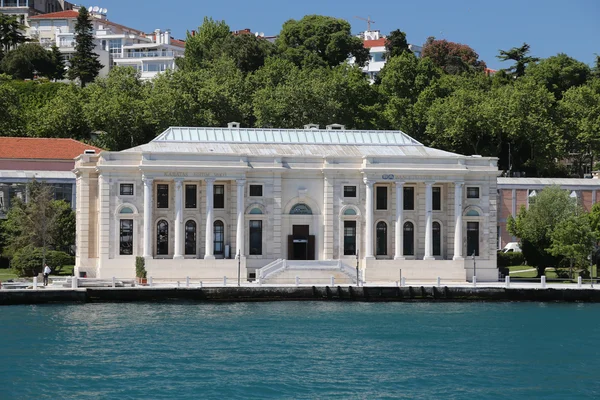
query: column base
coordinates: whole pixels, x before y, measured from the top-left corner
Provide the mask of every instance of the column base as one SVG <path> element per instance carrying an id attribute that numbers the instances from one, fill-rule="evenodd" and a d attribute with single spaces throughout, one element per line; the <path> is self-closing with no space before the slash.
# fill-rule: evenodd
<path id="1" fill-rule="evenodd" d="M 454 256 L 452 259 L 452 260 L 457 261 L 463 261 L 464 259 L 464 257 L 460 256 Z"/>
<path id="2" fill-rule="evenodd" d="M 422 259 L 425 260 L 435 260 L 435 257 L 431 256 L 426 256 Z"/>
<path id="3" fill-rule="evenodd" d="M 151 259 L 153 259 L 153 256 L 149 255 L 145 255 L 142 257 L 146 260 Z"/>
<path id="4" fill-rule="evenodd" d="M 204 258 L 205 259 L 213 260 L 217 258 L 213 255 L 205 255 Z"/>
<path id="5" fill-rule="evenodd" d="M 403 256 L 396 256 L 395 255 L 394 260 L 404 260 L 407 259 Z"/>
<path id="6" fill-rule="evenodd" d="M 176 255 L 172 258 L 175 259 L 184 259 L 184 256 L 182 255 Z"/>

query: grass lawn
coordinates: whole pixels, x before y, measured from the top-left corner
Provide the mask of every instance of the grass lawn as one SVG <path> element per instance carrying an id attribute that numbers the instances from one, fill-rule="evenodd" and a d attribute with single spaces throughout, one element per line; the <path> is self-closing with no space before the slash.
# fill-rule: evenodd
<path id="1" fill-rule="evenodd" d="M 11 269 L 0 269 L 0 281 L 6 281 L 10 279 L 14 279 L 18 278 L 17 274 Z M 71 265 L 69 266 L 63 266 L 60 272 L 56 274 L 57 273 L 51 273 L 50 277 L 55 276 L 72 276 L 74 267 L 75 266 Z"/>

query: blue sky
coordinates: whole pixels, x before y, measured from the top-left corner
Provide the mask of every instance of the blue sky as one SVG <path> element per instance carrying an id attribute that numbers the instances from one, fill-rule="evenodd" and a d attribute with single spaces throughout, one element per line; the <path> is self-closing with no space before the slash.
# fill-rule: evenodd
<path id="1" fill-rule="evenodd" d="M 512 0 L 490 1 L 468 0 L 431 0 L 425 1 L 383 0 L 368 2 L 361 0 L 307 0 L 287 1 L 283 0 L 209 1 L 179 0 L 96 0 L 87 4 L 108 8 L 108 18 L 115 22 L 149 32 L 157 28 L 170 28 L 176 38 L 184 39 L 186 30 L 196 29 L 205 16 L 225 20 L 233 30 L 248 28 L 273 36 L 279 32 L 283 23 L 290 18 L 299 19 L 308 14 L 320 14 L 346 19 L 351 23 L 353 34 L 366 29 L 366 23 L 353 16 L 371 17 L 376 23 L 372 26 L 385 34 L 398 28 L 406 32 L 410 43 L 422 45 L 429 35 L 470 45 L 491 68 L 509 67 L 495 58 L 499 49 L 508 49 L 526 42 L 530 44 L 533 56 L 546 57 L 562 52 L 591 65 L 595 58 L 594 53 L 600 54 L 600 0 Z"/>

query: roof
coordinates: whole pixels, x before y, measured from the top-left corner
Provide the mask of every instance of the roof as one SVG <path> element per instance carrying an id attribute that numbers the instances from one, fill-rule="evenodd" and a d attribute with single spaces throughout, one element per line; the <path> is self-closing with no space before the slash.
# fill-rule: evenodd
<path id="1" fill-rule="evenodd" d="M 371 40 L 365 40 L 364 39 L 363 44 L 365 48 L 380 47 L 385 46 L 386 40 L 386 38 L 379 38 L 381 39 Z"/>
<path id="2" fill-rule="evenodd" d="M 176 39 L 171 39 L 170 42 L 171 45 L 184 48 L 185 46 L 185 41 Z"/>
<path id="3" fill-rule="evenodd" d="M 65 10 L 67 11 L 62 11 L 44 14 L 37 15 L 29 17 L 31 19 L 64 19 L 77 18 L 79 13 L 77 12 L 79 11 L 71 10 Z"/>
<path id="4" fill-rule="evenodd" d="M 401 131 L 349 130 L 327 129 L 274 129 L 252 128 L 176 127 L 170 127 L 149 143 L 126 150 L 126 152 L 146 152 L 218 154 L 264 156 L 340 157 L 391 156 L 441 157 L 463 157 L 460 155 L 427 147 Z"/>
<path id="5" fill-rule="evenodd" d="M 503 186 L 514 186 L 533 187 L 540 186 L 538 187 L 555 185 L 562 186 L 600 186 L 600 179 L 563 178 L 517 178 L 499 177 L 497 181 L 499 187 Z"/>
<path id="6" fill-rule="evenodd" d="M 91 149 L 99 153 L 102 149 L 81 142 L 73 139 L 59 138 L 35 138 L 13 137 L 0 137 L 0 159 L 37 159 L 60 160 L 72 160 L 79 155 L 83 154 L 85 149 Z"/>
<path id="7" fill-rule="evenodd" d="M 211 142 L 269 144 L 324 144 L 329 145 L 333 144 L 346 145 L 415 145 L 422 146 L 422 144 L 401 131 L 370 130 L 310 129 L 275 129 L 253 128 L 226 128 L 204 127 L 170 127 L 152 141 L 155 142 L 202 142 L 207 143 Z"/>
<path id="8" fill-rule="evenodd" d="M 70 171 L 39 171 L 7 170 L 0 170 L 0 182 L 9 183 L 27 182 L 33 179 L 42 180 L 51 183 L 55 183 L 71 181 L 75 181 L 76 177 L 74 173 Z"/>

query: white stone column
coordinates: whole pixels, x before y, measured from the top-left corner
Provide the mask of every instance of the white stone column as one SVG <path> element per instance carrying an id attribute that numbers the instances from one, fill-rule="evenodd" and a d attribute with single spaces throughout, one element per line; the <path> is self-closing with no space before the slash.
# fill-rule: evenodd
<path id="1" fill-rule="evenodd" d="M 400 260 L 404 259 L 403 252 L 403 188 L 404 182 L 395 182 L 396 188 L 396 214 L 395 237 L 395 260 Z"/>
<path id="2" fill-rule="evenodd" d="M 366 224 L 365 255 L 366 258 L 373 258 L 373 181 L 372 181 L 365 177 L 363 180 L 366 186 L 366 216 L 365 220 Z"/>
<path id="3" fill-rule="evenodd" d="M 153 208 L 153 179 L 143 178 L 144 192 L 144 229 L 143 256 L 146 258 L 152 258 L 153 250 L 152 252 L 153 234 L 153 218 L 152 214 Z"/>
<path id="4" fill-rule="evenodd" d="M 245 187 L 246 179 L 237 179 L 237 216 L 236 239 L 237 252 L 235 253 L 236 257 L 239 253 L 240 257 L 245 257 L 244 222 L 244 199 Z"/>
<path id="5" fill-rule="evenodd" d="M 174 232 L 175 236 L 174 245 L 174 259 L 183 259 L 183 245 L 184 241 L 183 236 L 183 180 L 179 178 L 175 180 L 175 217 Z"/>
<path id="6" fill-rule="evenodd" d="M 464 259 L 462 255 L 463 247 L 463 240 L 462 227 L 463 229 L 462 210 L 463 188 L 464 182 L 455 182 L 455 208 L 454 212 L 455 216 L 455 222 L 454 245 L 454 253 L 453 260 L 462 260 Z"/>
<path id="7" fill-rule="evenodd" d="M 205 178 L 206 186 L 206 218 L 205 251 L 204 259 L 214 259 L 213 234 L 213 211 L 214 189 L 214 178 Z"/>
<path id="8" fill-rule="evenodd" d="M 426 218 L 425 241 L 425 249 L 424 260 L 431 260 L 435 259 L 432 255 L 432 186 L 434 182 L 429 181 L 425 182 L 426 186 Z"/>

